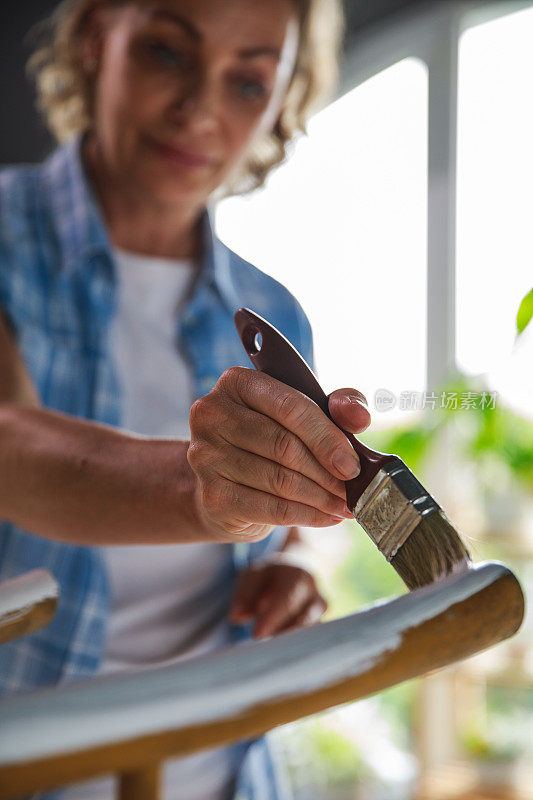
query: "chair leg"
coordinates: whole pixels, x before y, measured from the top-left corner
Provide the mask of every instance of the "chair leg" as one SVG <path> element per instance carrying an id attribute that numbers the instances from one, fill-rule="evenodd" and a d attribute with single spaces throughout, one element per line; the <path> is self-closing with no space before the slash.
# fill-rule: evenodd
<path id="1" fill-rule="evenodd" d="M 160 800 L 161 763 L 157 763 L 132 771 L 126 772 L 118 776 L 119 782 L 117 800 Z"/>

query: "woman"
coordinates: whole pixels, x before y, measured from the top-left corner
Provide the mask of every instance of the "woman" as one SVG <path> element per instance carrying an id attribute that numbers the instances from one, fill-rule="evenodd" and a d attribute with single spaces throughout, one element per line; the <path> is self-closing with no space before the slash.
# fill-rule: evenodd
<path id="1" fill-rule="evenodd" d="M 317 621 L 326 606 L 310 573 L 290 560 L 290 551 L 298 542 L 297 525 L 330 526 L 347 516 L 343 480 L 358 473 L 358 460 L 343 434 L 304 396 L 248 368 L 231 318 L 239 306 L 250 306 L 281 329 L 307 359 L 312 360 L 310 327 L 298 304 L 284 288 L 230 252 L 214 237 L 207 207 L 215 194 L 258 185 L 282 158 L 286 142 L 303 123 L 318 92 L 318 60 L 323 50 L 332 58 L 333 0 L 225 0 L 77 0 L 62 7 L 54 22 L 51 45 L 35 58 L 41 104 L 55 133 L 66 142 L 42 166 L 7 168 L 0 176 L 0 298 L 6 321 L 1 330 L 2 402 L 0 413 L 0 518 L 0 578 L 38 567 L 50 568 L 59 582 L 61 599 L 54 621 L 44 630 L 0 649 L 0 684 L 4 692 L 167 663 L 230 644 L 250 621 L 259 637 Z M 171 762 L 165 772 L 165 798 L 212 798 L 281 796 L 264 739 Z M 343 428 L 358 432 L 368 425 L 369 415 L 356 389 L 335 391 L 330 401 L 331 414 Z M 112 797 L 109 782 L 66 790 L 65 798 Z"/>

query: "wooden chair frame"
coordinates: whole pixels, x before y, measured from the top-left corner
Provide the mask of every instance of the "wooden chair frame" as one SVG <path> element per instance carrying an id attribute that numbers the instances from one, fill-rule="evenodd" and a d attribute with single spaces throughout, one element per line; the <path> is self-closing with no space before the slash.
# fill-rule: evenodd
<path id="1" fill-rule="evenodd" d="M 405 680 L 443 667 L 506 639 L 518 630 L 524 614 L 524 597 L 516 577 L 502 564 L 484 563 L 413 592 L 349 616 L 260 641 L 250 642 L 167 667 L 126 674 L 104 676 L 55 688 L 13 695 L 0 702 L 0 800 L 7 800 L 108 773 L 119 774 L 119 800 L 158 800 L 160 765 L 165 759 L 259 735 L 274 727 L 345 702 L 362 698 Z"/>

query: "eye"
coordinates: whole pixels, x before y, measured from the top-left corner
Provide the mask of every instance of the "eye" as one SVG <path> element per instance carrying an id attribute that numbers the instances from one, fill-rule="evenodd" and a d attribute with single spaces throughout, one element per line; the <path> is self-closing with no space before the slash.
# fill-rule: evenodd
<path id="1" fill-rule="evenodd" d="M 161 64 L 167 67 L 172 67 L 185 66 L 187 61 L 186 55 L 179 50 L 157 41 L 148 42 L 148 50 L 151 56 Z"/>
<path id="2" fill-rule="evenodd" d="M 251 100 L 249 101 L 260 99 L 265 96 L 267 92 L 267 88 L 261 81 L 249 79 L 239 79 L 236 86 L 239 95 L 245 100 Z"/>

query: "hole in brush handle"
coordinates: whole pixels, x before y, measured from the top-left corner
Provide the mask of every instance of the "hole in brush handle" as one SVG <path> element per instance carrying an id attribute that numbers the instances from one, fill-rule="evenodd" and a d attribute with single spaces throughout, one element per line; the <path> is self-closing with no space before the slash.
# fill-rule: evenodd
<path id="1" fill-rule="evenodd" d="M 241 309 L 235 313 L 235 324 L 244 347 L 255 368 L 308 396 L 329 416 L 328 409 L 328 399 L 319 384 L 313 372 L 292 344 L 274 327 L 261 317 L 248 309 Z M 261 336 L 261 347 L 257 349 L 258 336 Z"/>
<path id="2" fill-rule="evenodd" d="M 262 335 L 256 325 L 248 324 L 243 330 L 241 336 L 241 340 L 246 350 L 249 357 L 252 358 L 258 353 L 259 353 L 262 347 Z"/>

